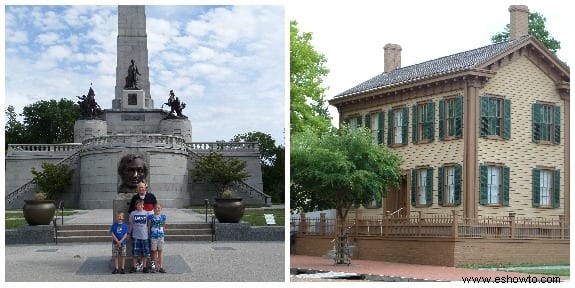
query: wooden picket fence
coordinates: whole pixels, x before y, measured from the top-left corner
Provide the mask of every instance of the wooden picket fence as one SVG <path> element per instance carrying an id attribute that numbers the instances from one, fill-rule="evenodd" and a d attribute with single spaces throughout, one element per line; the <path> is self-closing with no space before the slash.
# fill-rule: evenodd
<path id="1" fill-rule="evenodd" d="M 419 211 L 407 216 L 364 216 L 345 223 L 347 233 L 351 237 L 380 237 L 385 238 L 418 237 L 464 239 L 534 239 L 563 240 L 570 239 L 569 228 L 569 221 L 562 215 L 555 218 L 527 217 L 517 217 L 514 212 L 506 216 L 483 216 L 472 219 L 460 217 L 454 210 L 452 214 L 439 214 L 425 215 Z M 330 235 L 334 237 L 338 227 L 335 219 L 330 219 L 323 216 L 316 218 L 308 218 L 302 214 L 299 219 L 292 219 L 292 225 L 300 235 Z"/>

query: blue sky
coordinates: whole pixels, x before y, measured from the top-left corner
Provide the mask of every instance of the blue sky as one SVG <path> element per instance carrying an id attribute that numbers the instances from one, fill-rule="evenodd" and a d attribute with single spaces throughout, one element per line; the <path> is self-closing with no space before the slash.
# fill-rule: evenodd
<path id="1" fill-rule="evenodd" d="M 157 109 L 166 101 L 171 89 L 187 106 L 183 111 L 192 123 L 192 142 L 229 140 L 236 134 L 257 131 L 271 134 L 278 144 L 284 144 L 285 110 L 285 14 L 283 6 L 242 5 L 238 6 L 162 6 L 152 5 L 146 7 L 151 94 Z M 96 95 L 96 100 L 102 108 L 110 110 L 114 96 L 116 62 L 117 6 L 5 6 L 5 70 L 6 97 L 3 109 L 8 105 L 13 105 L 20 114 L 23 107 L 40 100 L 64 98 L 77 101 L 76 97 L 87 93 L 91 82 Z"/>

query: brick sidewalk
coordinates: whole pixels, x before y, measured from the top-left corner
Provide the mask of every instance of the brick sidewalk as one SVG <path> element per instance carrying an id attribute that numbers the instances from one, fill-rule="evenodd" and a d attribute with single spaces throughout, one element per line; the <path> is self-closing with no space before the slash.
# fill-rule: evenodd
<path id="1" fill-rule="evenodd" d="M 438 266 L 411 264 L 351 259 L 353 263 L 349 266 L 334 266 L 334 260 L 320 257 L 297 255 L 290 255 L 290 268 L 295 268 L 339 272 L 344 272 L 361 274 L 380 275 L 432 280 L 447 281 L 462 281 L 462 277 L 492 277 L 493 280 L 496 277 L 526 277 L 530 275 L 533 277 L 556 277 L 548 275 L 528 274 L 514 272 L 483 270 L 469 269 L 461 268 Z M 570 280 L 568 276 L 560 276 L 562 281 Z"/>

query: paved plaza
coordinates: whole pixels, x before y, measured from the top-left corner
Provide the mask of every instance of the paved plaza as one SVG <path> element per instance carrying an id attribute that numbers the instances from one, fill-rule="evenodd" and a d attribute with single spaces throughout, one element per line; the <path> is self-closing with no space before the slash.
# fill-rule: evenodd
<path id="1" fill-rule="evenodd" d="M 167 242 L 164 254 L 166 274 L 157 273 L 149 274 L 140 273 L 117 275 L 112 275 L 111 241 L 108 243 L 86 243 L 22 245 L 5 245 L 5 282 L 19 281 L 30 282 L 83 282 L 150 281 L 175 282 L 185 281 L 196 282 L 246 282 L 277 281 L 284 282 L 286 273 L 285 246 L 283 241 L 250 242 Z M 111 223 L 113 214 L 111 209 L 96 209 L 94 210 L 83 210 L 75 215 L 64 217 L 64 224 L 101 223 Z M 188 221 L 199 222 L 205 221 L 205 217 L 186 209 L 169 209 L 162 209 L 168 217 L 168 224 Z"/>

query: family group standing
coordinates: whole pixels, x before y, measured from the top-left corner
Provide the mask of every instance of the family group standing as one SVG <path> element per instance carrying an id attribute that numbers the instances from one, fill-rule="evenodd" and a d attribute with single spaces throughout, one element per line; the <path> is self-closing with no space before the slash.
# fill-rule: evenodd
<path id="1" fill-rule="evenodd" d="M 154 194 L 148 191 L 148 187 L 143 181 L 137 184 L 137 193 L 132 198 L 129 207 L 129 225 L 124 222 L 124 212 L 118 212 L 116 216 L 116 220 L 112 225 L 110 229 L 113 240 L 113 255 L 115 268 L 112 273 L 115 274 L 125 274 L 125 261 L 127 246 L 127 241 L 131 239 L 132 249 L 132 261 L 133 265 L 129 272 L 133 273 L 141 271 L 145 273 L 166 273 L 163 264 L 164 239 L 166 226 L 166 215 L 161 213 L 161 204 L 157 202 Z M 148 259 L 151 257 L 150 265 L 148 267 Z"/>

